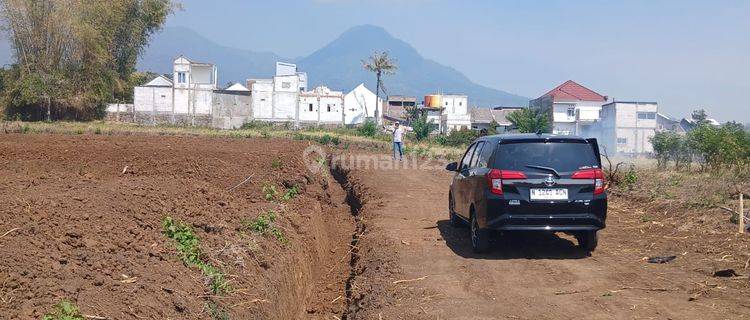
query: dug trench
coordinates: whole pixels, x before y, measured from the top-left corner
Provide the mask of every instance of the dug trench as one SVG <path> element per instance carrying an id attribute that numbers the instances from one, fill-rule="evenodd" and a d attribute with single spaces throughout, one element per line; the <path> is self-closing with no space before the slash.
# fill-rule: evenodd
<path id="1" fill-rule="evenodd" d="M 4 319 L 39 319 L 62 301 L 69 301 L 90 318 L 124 319 L 355 319 L 363 298 L 369 290 L 359 278 L 365 268 L 360 256 L 373 245 L 360 242 L 366 230 L 361 213 L 366 194 L 344 172 L 334 169 L 318 174 L 309 173 L 299 155 L 309 142 L 268 139 L 224 139 L 195 137 L 23 135 L 5 134 L 0 141 L 0 245 L 0 312 Z M 186 259 L 178 243 L 186 238 L 196 240 L 198 251 L 197 259 Z M 171 234 L 164 228 L 173 225 Z"/>

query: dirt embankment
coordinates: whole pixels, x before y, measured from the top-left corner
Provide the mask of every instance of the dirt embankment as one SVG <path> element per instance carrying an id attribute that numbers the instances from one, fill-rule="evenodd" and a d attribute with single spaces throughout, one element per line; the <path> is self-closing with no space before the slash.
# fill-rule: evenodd
<path id="1" fill-rule="evenodd" d="M 307 143 L 284 140 L 256 139 L 217 139 L 190 137 L 125 137 L 37 135 L 3 135 L 0 144 L 0 220 L 0 266 L 0 314 L 9 319 L 39 318 L 60 300 L 72 300 L 84 314 L 112 319 L 207 319 L 227 316 L 231 319 L 269 319 L 330 318 L 343 315 L 347 304 L 346 285 L 350 275 L 350 246 L 355 225 L 344 191 L 328 174 L 314 175 L 307 171 L 299 156 Z M 200 270 L 181 261 L 174 242 L 164 236 L 162 222 L 168 216 L 186 223 L 200 240 L 203 261 L 216 267 L 225 275 L 229 290 L 215 295 Z M 258 216 L 273 211 L 278 217 L 272 225 L 283 234 L 280 238 L 270 232 L 258 233 L 249 226 Z M 299 189 L 299 195 L 282 199 L 293 188 Z M 277 191 L 272 200 L 267 198 L 271 186 Z M 249 182 L 229 190 L 250 176 Z"/>

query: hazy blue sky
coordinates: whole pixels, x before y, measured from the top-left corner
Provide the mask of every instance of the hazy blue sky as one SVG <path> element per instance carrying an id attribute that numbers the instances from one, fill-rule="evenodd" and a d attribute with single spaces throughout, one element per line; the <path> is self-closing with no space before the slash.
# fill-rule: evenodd
<path id="1" fill-rule="evenodd" d="M 565 80 L 572 79 L 601 93 L 620 100 L 658 101 L 663 112 L 678 117 L 686 116 L 698 106 L 706 108 L 710 115 L 722 120 L 750 121 L 750 1 L 555 1 L 335 0 L 249 1 L 245 0 L 181 0 L 185 9 L 170 18 L 168 25 L 189 27 L 223 45 L 258 51 L 271 51 L 287 57 L 296 57 L 310 54 L 352 26 L 366 24 L 382 26 L 396 37 L 413 45 L 423 56 L 458 69 L 480 84 L 531 97 L 537 97 Z"/>

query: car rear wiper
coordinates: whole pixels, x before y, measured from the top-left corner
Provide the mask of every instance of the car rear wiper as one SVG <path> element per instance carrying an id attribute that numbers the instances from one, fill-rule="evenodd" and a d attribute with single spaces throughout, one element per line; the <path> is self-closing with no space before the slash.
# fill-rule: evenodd
<path id="1" fill-rule="evenodd" d="M 551 172 L 552 173 L 558 178 L 560 178 L 561 177 L 559 173 L 553 168 L 549 167 L 534 165 L 527 165 L 524 167 L 530 168 L 542 170 Z"/>

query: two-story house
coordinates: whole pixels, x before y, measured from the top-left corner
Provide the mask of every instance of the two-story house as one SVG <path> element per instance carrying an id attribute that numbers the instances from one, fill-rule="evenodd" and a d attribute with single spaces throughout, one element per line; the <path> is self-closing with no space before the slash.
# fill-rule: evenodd
<path id="1" fill-rule="evenodd" d="M 594 123 L 600 119 L 599 113 L 603 104 L 607 101 L 608 98 L 571 80 L 569 80 L 546 93 L 540 97 L 530 101 L 529 107 L 538 109 L 549 114 L 553 133 L 564 135 L 582 135 L 589 130 Z"/>

